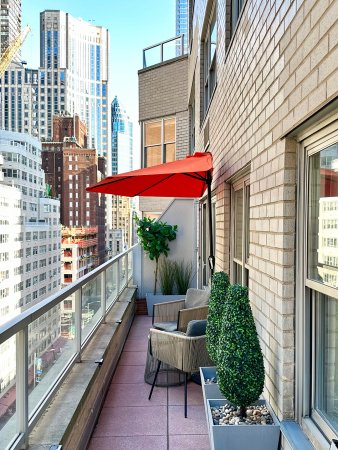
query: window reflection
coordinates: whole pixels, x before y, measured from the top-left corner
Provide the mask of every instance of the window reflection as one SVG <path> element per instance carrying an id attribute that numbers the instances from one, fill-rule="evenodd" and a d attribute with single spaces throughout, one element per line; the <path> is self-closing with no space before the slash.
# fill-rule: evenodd
<path id="1" fill-rule="evenodd" d="M 308 277 L 333 287 L 338 287 L 338 236 L 337 232 L 338 228 L 338 144 L 334 144 L 310 157 L 309 166 L 309 211 L 308 234 Z"/>

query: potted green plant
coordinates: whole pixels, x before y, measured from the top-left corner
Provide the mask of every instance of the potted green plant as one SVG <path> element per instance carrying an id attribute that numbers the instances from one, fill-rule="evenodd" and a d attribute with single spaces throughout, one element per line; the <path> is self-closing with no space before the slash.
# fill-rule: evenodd
<path id="1" fill-rule="evenodd" d="M 135 217 L 136 224 L 138 225 L 137 232 L 141 246 L 148 255 L 150 260 L 155 261 L 154 280 L 154 285 L 153 294 L 146 294 L 146 298 L 148 313 L 148 315 L 152 315 L 153 308 L 153 304 L 166 301 L 164 296 L 164 298 L 157 296 L 157 288 L 159 268 L 159 262 L 161 255 L 163 258 L 168 256 L 170 249 L 168 243 L 176 239 L 177 225 L 171 225 L 164 222 L 146 217 L 142 219 L 137 217 Z"/>
<path id="2" fill-rule="evenodd" d="M 183 259 L 182 261 L 176 261 L 174 267 L 174 276 L 176 288 L 178 294 L 185 295 L 187 291 L 190 286 L 190 284 L 192 277 L 192 263 L 190 262 L 186 263 Z"/>
<path id="3" fill-rule="evenodd" d="M 175 270 L 176 266 L 174 261 L 169 260 L 169 259 L 165 257 L 160 259 L 159 266 L 159 279 L 161 291 L 163 295 L 171 295 L 174 293 L 175 281 Z"/>
<path id="4" fill-rule="evenodd" d="M 253 450 L 273 450 L 278 448 L 280 429 L 278 420 L 264 400 L 258 400 L 263 390 L 265 375 L 263 357 L 249 300 L 247 288 L 239 285 L 229 285 L 223 311 L 223 316 L 217 353 L 217 378 L 221 392 L 224 396 L 225 400 L 208 400 L 208 410 L 212 448 L 235 450 L 246 448 Z"/>

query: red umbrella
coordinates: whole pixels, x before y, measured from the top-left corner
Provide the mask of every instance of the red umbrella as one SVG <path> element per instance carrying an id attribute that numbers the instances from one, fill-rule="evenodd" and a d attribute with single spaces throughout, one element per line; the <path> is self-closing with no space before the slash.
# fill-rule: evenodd
<path id="1" fill-rule="evenodd" d="M 87 191 L 126 196 L 181 197 L 198 198 L 202 196 L 207 188 L 208 192 L 209 226 L 210 245 L 209 262 L 211 270 L 213 270 L 214 262 L 213 240 L 212 231 L 211 196 L 211 185 L 213 168 L 212 155 L 208 152 L 203 153 L 197 152 L 195 154 L 180 160 L 110 176 L 98 183 L 86 188 Z"/>

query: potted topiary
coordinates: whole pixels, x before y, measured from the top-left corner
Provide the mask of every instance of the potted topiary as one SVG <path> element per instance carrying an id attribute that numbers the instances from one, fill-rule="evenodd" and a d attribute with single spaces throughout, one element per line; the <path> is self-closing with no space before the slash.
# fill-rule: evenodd
<path id="1" fill-rule="evenodd" d="M 246 448 L 253 450 L 273 450 L 278 448 L 280 428 L 277 419 L 270 408 L 259 398 L 263 390 L 265 373 L 262 353 L 249 301 L 247 288 L 239 285 L 231 285 L 228 289 L 223 311 L 224 313 L 216 359 L 217 359 L 217 378 L 220 389 L 226 400 L 208 400 L 209 422 L 211 426 L 210 434 L 213 448 L 218 449 L 240 450 Z M 259 424 L 269 426 L 259 426 Z"/>
<path id="2" fill-rule="evenodd" d="M 140 244 L 145 252 L 148 254 L 150 260 L 155 261 L 154 280 L 154 285 L 153 294 L 146 294 L 147 307 L 148 311 L 148 315 L 152 315 L 153 308 L 153 304 L 166 300 L 157 296 L 157 289 L 159 265 L 160 256 L 167 257 L 170 250 L 168 243 L 176 239 L 177 225 L 170 225 L 165 222 L 160 221 L 146 217 L 142 219 L 136 216 L 135 220 L 138 226 L 137 230 L 137 234 L 139 238 Z"/>
<path id="3" fill-rule="evenodd" d="M 206 344 L 207 350 L 212 361 L 216 364 L 217 362 L 217 355 L 222 322 L 224 314 L 224 303 L 225 305 L 227 291 L 230 283 L 228 275 L 224 272 L 218 272 L 213 275 L 212 279 L 210 297 L 208 305 L 208 312 L 206 332 Z M 217 381 L 216 366 L 212 367 L 201 367 L 200 370 L 201 383 L 205 407 L 207 409 L 207 400 L 212 399 L 221 399 L 223 396 L 219 388 Z"/>

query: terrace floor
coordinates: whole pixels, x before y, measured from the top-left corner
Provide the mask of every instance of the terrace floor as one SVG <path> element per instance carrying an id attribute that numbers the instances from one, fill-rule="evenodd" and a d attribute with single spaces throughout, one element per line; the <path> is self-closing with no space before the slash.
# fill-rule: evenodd
<path id="1" fill-rule="evenodd" d="M 147 338 L 152 319 L 147 316 L 136 316 L 125 344 L 119 363 L 113 378 L 98 421 L 88 446 L 88 450 L 130 450 L 210 450 L 201 386 L 189 381 L 188 388 L 188 418 L 184 418 L 184 387 L 155 387 L 151 400 L 147 400 L 151 386 L 144 382 L 144 374 L 147 350 Z"/>

